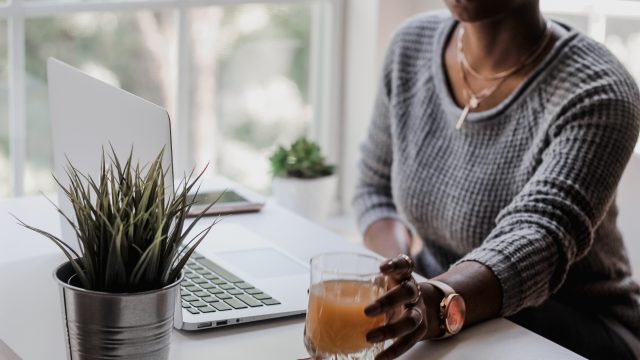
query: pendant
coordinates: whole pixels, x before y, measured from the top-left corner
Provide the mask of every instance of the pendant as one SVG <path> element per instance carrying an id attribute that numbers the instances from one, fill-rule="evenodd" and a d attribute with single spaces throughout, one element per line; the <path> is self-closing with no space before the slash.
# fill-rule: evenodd
<path id="1" fill-rule="evenodd" d="M 462 127 L 471 109 L 473 109 L 477 108 L 479 104 L 479 100 L 474 96 L 471 96 L 468 103 L 467 104 L 464 108 L 459 119 L 458 120 L 455 126 L 455 130 L 460 130 Z"/>

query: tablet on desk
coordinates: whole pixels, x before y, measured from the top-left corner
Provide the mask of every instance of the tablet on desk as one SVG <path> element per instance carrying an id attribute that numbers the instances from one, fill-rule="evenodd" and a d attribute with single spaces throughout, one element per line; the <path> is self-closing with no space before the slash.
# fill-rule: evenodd
<path id="1" fill-rule="evenodd" d="M 208 191 L 201 192 L 195 195 L 190 195 L 189 200 L 194 202 L 188 214 L 190 216 L 197 216 L 211 204 L 215 203 L 211 208 L 207 210 L 206 214 L 211 215 L 255 212 L 260 211 L 264 205 L 263 199 L 239 191 L 234 189 L 228 189 L 224 190 Z"/>

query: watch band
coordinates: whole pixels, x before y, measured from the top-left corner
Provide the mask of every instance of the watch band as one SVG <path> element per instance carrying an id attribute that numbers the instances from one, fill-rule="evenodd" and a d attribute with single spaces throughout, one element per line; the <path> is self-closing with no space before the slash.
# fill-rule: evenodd
<path id="1" fill-rule="evenodd" d="M 466 310 L 463 298 L 449 285 L 437 280 L 427 280 L 427 282 L 441 291 L 444 295 L 439 305 L 440 325 L 440 334 L 437 339 L 447 338 L 448 337 L 457 334 L 461 329 L 464 323 L 464 319 L 466 314 Z M 452 316 L 452 303 L 456 313 Z"/>
<path id="2" fill-rule="evenodd" d="M 456 292 L 453 288 L 446 284 L 442 282 L 437 280 L 430 279 L 426 282 L 434 286 L 444 293 L 444 297 L 446 297 L 452 294 L 456 294 Z"/>

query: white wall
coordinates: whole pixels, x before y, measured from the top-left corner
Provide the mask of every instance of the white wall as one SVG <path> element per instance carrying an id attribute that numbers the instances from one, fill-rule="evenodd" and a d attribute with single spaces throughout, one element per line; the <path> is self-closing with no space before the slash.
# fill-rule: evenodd
<path id="1" fill-rule="evenodd" d="M 426 11 L 439 10 L 445 8 L 444 0 L 380 0 L 379 5 L 380 9 L 379 12 L 381 15 L 378 20 L 379 31 L 378 38 L 378 57 L 380 64 L 384 57 L 384 54 L 390 40 L 398 27 L 407 19 L 412 16 Z"/>
<path id="2" fill-rule="evenodd" d="M 378 11 L 377 0 L 350 0 L 346 2 L 344 27 L 346 35 L 344 53 L 344 65 L 343 112 L 341 172 L 342 178 L 340 193 L 343 212 L 347 214 L 352 214 L 351 200 L 354 194 L 357 176 L 357 164 L 359 157 L 359 144 L 363 141 L 371 114 L 377 80 L 377 63 Z"/>
<path id="3" fill-rule="evenodd" d="M 353 214 L 351 204 L 357 180 L 357 164 L 360 157 L 359 147 L 365 138 L 370 118 L 380 73 L 380 67 L 389 41 L 398 26 L 408 18 L 420 12 L 443 8 L 443 0 L 348 0 L 345 4 L 345 25 L 346 35 L 344 52 L 343 93 L 342 160 L 341 206 L 345 214 Z"/>
<path id="4" fill-rule="evenodd" d="M 619 215 L 618 224 L 622 233 L 630 260 L 631 260 L 634 279 L 640 282 L 640 154 L 635 152 L 624 174 L 619 186 L 618 191 L 617 201 L 619 208 Z"/>

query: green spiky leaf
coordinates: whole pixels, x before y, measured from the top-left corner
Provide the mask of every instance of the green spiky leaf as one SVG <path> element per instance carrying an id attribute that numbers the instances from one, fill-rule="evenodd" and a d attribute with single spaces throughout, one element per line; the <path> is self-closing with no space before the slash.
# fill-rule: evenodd
<path id="1" fill-rule="evenodd" d="M 71 262 L 83 288 L 90 290 L 117 293 L 135 293 L 161 288 L 174 282 L 179 276 L 189 257 L 218 220 L 187 241 L 188 233 L 214 203 L 209 205 L 184 231 L 187 217 L 194 200 L 188 196 L 205 171 L 194 177 L 192 173 L 181 180 L 176 193 L 165 190 L 165 178 L 170 172 L 162 167 L 164 150 L 148 165 L 133 164 L 133 149 L 124 163 L 116 156 L 115 150 L 111 148 L 108 158 L 103 150 L 99 176 L 95 179 L 83 174 L 68 161 L 67 172 L 70 184 L 64 188 L 60 181 L 56 181 L 73 206 L 75 218 L 55 207 L 74 228 L 81 250 L 76 252 L 60 239 L 43 230 L 32 227 L 19 220 L 19 224 L 53 241 Z"/>

